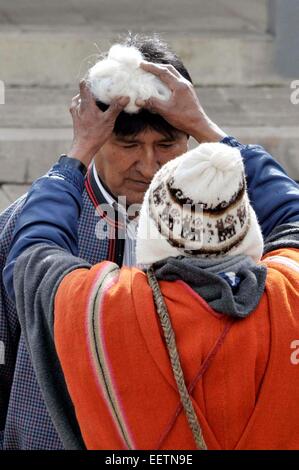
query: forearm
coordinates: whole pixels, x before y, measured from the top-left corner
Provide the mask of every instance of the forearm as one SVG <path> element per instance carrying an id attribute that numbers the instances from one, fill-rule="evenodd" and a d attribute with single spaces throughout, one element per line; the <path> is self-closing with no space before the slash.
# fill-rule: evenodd
<path id="1" fill-rule="evenodd" d="M 3 274 L 4 284 L 10 298 L 14 299 L 13 280 L 13 273 L 16 260 L 23 252 L 34 245 L 42 243 L 64 249 L 76 256 L 78 252 L 77 227 L 78 220 L 81 210 L 82 199 L 81 197 L 84 187 L 84 177 L 78 170 L 67 167 L 66 165 L 56 164 L 47 175 L 37 180 L 32 186 L 29 192 L 21 214 L 20 215 L 15 229 L 10 251 Z"/>

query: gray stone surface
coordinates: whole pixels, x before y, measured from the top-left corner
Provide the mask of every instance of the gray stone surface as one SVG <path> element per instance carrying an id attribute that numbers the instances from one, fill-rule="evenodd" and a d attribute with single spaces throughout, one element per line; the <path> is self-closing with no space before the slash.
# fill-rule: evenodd
<path id="1" fill-rule="evenodd" d="M 3 184 L 1 188 L 2 190 L 6 195 L 10 201 L 14 201 L 26 193 L 30 187 L 30 185 L 28 184 Z"/>
<path id="2" fill-rule="evenodd" d="M 299 105 L 291 104 L 290 97 L 292 91 L 289 83 L 285 86 L 255 87 L 236 86 L 232 87 L 197 87 L 197 92 L 201 102 L 211 117 L 222 125 L 261 126 L 294 126 L 299 123 Z M 71 127 L 71 118 L 69 112 L 69 107 L 72 96 L 77 93 L 77 88 L 47 88 L 37 87 L 31 88 L 17 87 L 15 88 L 7 88 L 5 105 L 0 106 L 0 128 L 47 129 L 64 128 Z M 42 134 L 37 132 L 33 136 L 32 132 L 27 135 L 27 140 L 39 138 Z M 0 138 L 1 141 L 14 131 L 7 130 Z M 18 136 L 26 137 L 26 132 L 19 131 Z"/>
<path id="3" fill-rule="evenodd" d="M 69 149 L 72 137 L 72 129 L 0 129 L 0 166 L 1 170 L 0 177 L 0 183 L 24 183 L 31 182 L 38 177 L 47 171 L 61 153 L 65 153 Z"/>
<path id="4" fill-rule="evenodd" d="M 30 185 L 18 184 L 7 184 L 3 185 L 0 185 L 0 213 L 7 208 L 10 204 L 23 195 L 27 192 L 30 187 Z"/>
<path id="5" fill-rule="evenodd" d="M 86 27 L 102 31 L 106 33 L 111 31 L 122 32 L 131 29 L 142 31 L 150 31 L 154 30 L 166 32 L 171 31 L 178 32 L 182 31 L 199 33 L 203 31 L 238 32 L 264 32 L 266 27 L 266 0 L 162 0 L 152 0 L 147 2 L 140 0 L 50 0 L 1 0 L 0 13 L 0 25 L 8 27 L 12 26 L 20 31 L 37 30 L 68 30 Z"/>
<path id="6" fill-rule="evenodd" d="M 256 127 L 243 127 L 231 126 L 229 127 L 224 127 L 227 133 L 236 137 L 242 142 L 246 144 L 258 144 L 263 146 L 283 167 L 289 175 L 291 177 L 297 181 L 299 181 L 299 126 L 293 127 Z"/>
<path id="7" fill-rule="evenodd" d="M 109 1 L 87 0 L 83 2 L 78 0 L 53 0 L 49 2 L 38 0 L 2 0 L 0 8 L 0 48 L 1 52 L 0 77 L 7 85 L 73 86 L 95 60 L 99 51 L 105 51 L 110 44 L 129 31 L 151 33 L 155 31 L 161 34 L 181 56 L 190 70 L 197 85 L 233 85 L 282 83 L 286 80 L 275 72 L 274 63 L 274 53 L 272 37 L 265 33 L 267 25 L 267 0 L 169 0 L 145 2 L 136 0 Z"/>
<path id="8" fill-rule="evenodd" d="M 279 72 L 286 76 L 294 76 L 299 74 L 299 38 L 298 34 L 299 12 L 299 4 L 298 0 L 276 0 L 275 5 L 275 39 L 274 43 L 275 47 L 275 63 Z"/>
<path id="9" fill-rule="evenodd" d="M 74 86 L 96 60 L 100 51 L 106 51 L 110 44 L 119 39 L 112 31 L 105 33 L 101 29 L 97 32 L 85 31 L 79 28 L 75 33 L 66 32 L 30 32 L 26 33 L 12 32 L 0 32 L 0 48 L 1 52 L 0 73 L 0 78 L 7 86 L 16 85 L 52 87 L 57 86 Z M 254 34 L 249 35 L 238 33 L 236 35 L 198 34 L 180 31 L 163 34 L 163 36 L 181 57 L 190 71 L 196 85 L 255 85 L 282 84 L 286 82 L 286 78 L 276 74 L 274 67 L 274 53 L 273 42 L 271 36 Z"/>
<path id="10" fill-rule="evenodd" d="M 5 99 L 5 105 L 0 106 L 0 127 L 5 128 L 58 128 L 71 126 L 71 117 L 69 111 L 69 107 L 73 96 L 78 93 L 78 84 L 77 89 L 63 88 L 24 87 L 6 88 Z"/>

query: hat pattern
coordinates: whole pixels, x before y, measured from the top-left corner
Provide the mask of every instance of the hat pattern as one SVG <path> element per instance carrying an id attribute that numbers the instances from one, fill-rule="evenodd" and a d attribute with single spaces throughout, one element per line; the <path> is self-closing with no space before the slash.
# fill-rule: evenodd
<path id="1" fill-rule="evenodd" d="M 240 182 L 238 189 L 228 201 L 224 200 L 213 206 L 199 200 L 195 201 L 184 194 L 183 189 L 174 187 L 174 176 L 164 180 L 162 173 L 159 178 L 159 184 L 149 193 L 149 215 L 153 219 L 160 234 L 167 239 L 172 246 L 177 248 L 183 254 L 215 256 L 225 254 L 242 241 L 248 232 L 250 224 L 249 202 L 248 198 L 244 196 L 246 192 L 246 182 L 244 177 Z"/>

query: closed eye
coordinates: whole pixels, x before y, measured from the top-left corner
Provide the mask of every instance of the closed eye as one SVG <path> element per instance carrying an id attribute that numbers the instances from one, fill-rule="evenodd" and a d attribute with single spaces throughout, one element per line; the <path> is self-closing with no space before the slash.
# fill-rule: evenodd
<path id="1" fill-rule="evenodd" d="M 134 143 L 130 144 L 123 144 L 122 147 L 125 148 L 132 148 L 137 147 L 138 144 L 137 143 Z"/>
<path id="2" fill-rule="evenodd" d="M 175 144 L 173 143 L 162 143 L 158 145 L 163 148 L 168 148 L 173 146 Z"/>

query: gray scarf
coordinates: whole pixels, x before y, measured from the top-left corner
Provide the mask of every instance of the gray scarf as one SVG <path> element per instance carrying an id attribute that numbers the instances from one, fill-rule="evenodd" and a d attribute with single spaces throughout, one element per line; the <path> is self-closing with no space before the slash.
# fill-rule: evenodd
<path id="1" fill-rule="evenodd" d="M 266 267 L 254 263 L 252 259 L 247 256 L 241 255 L 236 256 L 231 256 L 215 259 L 206 259 L 183 257 L 170 257 L 158 262 L 153 265 L 154 272 L 158 280 L 165 280 L 170 281 L 181 280 L 185 282 L 211 306 L 215 311 L 238 318 L 244 318 L 254 311 L 258 305 L 265 288 L 265 284 L 267 272 Z"/>

